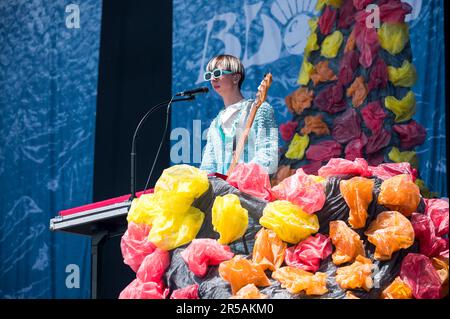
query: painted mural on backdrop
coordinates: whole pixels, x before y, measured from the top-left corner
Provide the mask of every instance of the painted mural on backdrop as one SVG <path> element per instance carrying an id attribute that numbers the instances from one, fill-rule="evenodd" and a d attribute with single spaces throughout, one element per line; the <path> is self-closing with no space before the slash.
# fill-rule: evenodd
<path id="1" fill-rule="evenodd" d="M 89 203 L 92 199 L 94 137 L 101 11 L 101 2 L 90 0 L 79 1 L 77 6 L 61 0 L 49 2 L 23 0 L 19 1 L 1 0 L 0 6 L 0 217 L 0 298 L 90 298 L 90 242 L 88 238 L 71 234 L 53 233 L 49 230 L 49 221 L 61 210 Z"/>
<path id="2" fill-rule="evenodd" d="M 269 91 L 268 100 L 274 108 L 278 125 L 291 119 L 292 115 L 287 109 L 284 98 L 299 86 L 296 82 L 303 58 L 303 53 L 309 32 L 308 20 L 319 14 L 315 10 L 316 0 L 233 1 L 199 1 L 194 4 L 185 0 L 173 0 L 173 80 L 172 91 L 176 92 L 195 87 L 209 85 L 203 81 L 202 76 L 208 60 L 215 55 L 223 53 L 235 55 L 242 60 L 246 69 L 246 79 L 242 88 L 243 95 L 247 98 L 253 97 L 265 73 L 269 72 L 273 73 L 274 81 Z M 435 0 L 424 2 L 420 0 L 408 0 L 414 10 L 405 18 L 409 24 L 414 63 L 418 71 L 419 81 L 413 89 L 417 96 L 418 112 L 414 118 L 427 128 L 427 141 L 417 150 L 420 157 L 423 178 L 432 189 L 446 195 L 445 121 L 442 116 L 445 112 L 445 79 L 440 77 L 444 74 L 443 19 L 443 0 Z M 222 106 L 220 97 L 211 90 L 209 94 L 197 97 L 195 101 L 173 106 L 171 121 L 171 164 L 185 163 L 198 166 L 201 161 L 201 150 L 205 144 L 207 128 Z M 419 104 L 433 105 L 435 109 L 434 116 Z M 430 72 L 436 73 L 436 82 L 424 81 Z M 440 63 L 429 64 L 431 58 L 434 62 L 436 52 L 440 52 Z M 280 139 L 280 145 L 284 142 Z"/>

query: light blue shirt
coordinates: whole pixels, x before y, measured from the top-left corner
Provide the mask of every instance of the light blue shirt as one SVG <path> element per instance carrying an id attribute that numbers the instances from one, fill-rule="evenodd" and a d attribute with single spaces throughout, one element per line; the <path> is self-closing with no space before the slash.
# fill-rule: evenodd
<path id="1" fill-rule="evenodd" d="M 216 118 L 212 121 L 207 134 L 207 143 L 205 147 L 200 169 L 207 171 L 211 173 L 217 172 L 223 174 L 227 172 L 232 160 L 233 148 L 233 139 L 236 135 L 236 146 L 244 128 L 250 111 L 252 100 L 246 100 L 239 102 L 241 106 L 229 132 L 226 134 L 221 125 L 221 121 L 222 115 L 225 110 L 220 111 Z M 275 173 L 278 166 L 278 129 L 274 115 L 274 111 L 271 105 L 265 102 L 259 107 L 242 154 L 238 162 L 256 163 L 265 168 L 269 174 Z"/>

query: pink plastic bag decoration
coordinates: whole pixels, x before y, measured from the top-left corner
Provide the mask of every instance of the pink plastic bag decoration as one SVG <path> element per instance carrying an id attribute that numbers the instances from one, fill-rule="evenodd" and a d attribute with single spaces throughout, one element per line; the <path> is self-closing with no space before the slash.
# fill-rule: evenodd
<path id="1" fill-rule="evenodd" d="M 170 299 L 199 299 L 198 292 L 198 284 L 194 284 L 184 288 L 178 289 L 172 292 Z"/>
<path id="2" fill-rule="evenodd" d="M 365 145 L 366 145 L 368 140 L 366 135 L 363 132 L 360 137 L 349 142 L 346 146 L 344 151 L 345 153 L 345 159 L 352 161 L 356 159 L 357 158 L 363 158 L 363 149 Z"/>
<path id="3" fill-rule="evenodd" d="M 344 97 L 344 93 L 343 86 L 338 83 L 336 84 L 332 84 L 322 90 L 317 95 L 314 100 L 314 105 L 322 111 L 332 114 L 339 112 L 345 109 L 346 105 Z"/>
<path id="4" fill-rule="evenodd" d="M 385 147 L 389 145 L 389 143 L 391 140 L 391 133 L 386 130 L 383 127 L 380 131 L 374 132 L 373 131 L 373 135 L 369 136 L 368 139 L 367 146 L 366 144 L 365 150 L 367 154 L 373 154 L 379 151 Z"/>
<path id="5" fill-rule="evenodd" d="M 408 3 L 397 0 L 390 0 L 383 4 L 379 4 L 380 8 L 380 20 L 384 23 L 392 23 L 392 24 L 405 22 L 405 16 L 412 12 L 412 7 Z"/>
<path id="6" fill-rule="evenodd" d="M 443 236 L 449 233 L 449 203 L 448 199 L 424 199 L 426 207 L 425 212 L 430 217 L 433 222 L 435 228 L 435 232 L 437 236 Z"/>
<path id="7" fill-rule="evenodd" d="M 356 175 L 365 177 L 371 175 L 368 169 L 368 165 L 366 161 L 362 158 L 358 158 L 354 161 L 350 161 L 345 159 L 337 158 L 332 158 L 328 163 L 319 170 L 319 176 L 326 177 L 338 175 Z"/>
<path id="8" fill-rule="evenodd" d="M 191 271 L 198 277 L 203 277 L 207 274 L 208 266 L 215 265 L 219 265 L 223 261 L 233 258 L 234 254 L 230 250 L 228 246 L 219 244 L 216 240 L 207 238 L 202 238 L 200 239 L 194 239 L 191 243 L 181 254 L 181 256 L 188 266 Z"/>
<path id="9" fill-rule="evenodd" d="M 374 89 L 382 89 L 386 88 L 388 80 L 388 75 L 387 68 L 386 64 L 383 59 L 379 57 L 370 72 L 368 87 L 369 92 L 373 90 Z"/>
<path id="10" fill-rule="evenodd" d="M 134 272 L 137 272 L 142 262 L 147 255 L 151 254 L 155 250 L 156 246 L 148 240 L 148 235 L 150 231 L 151 227 L 146 224 L 137 224 L 131 221 L 128 225 L 128 229 L 122 237 L 121 242 L 121 249 L 122 255 L 124 259 L 124 263 L 128 265 L 132 268 Z"/>
<path id="11" fill-rule="evenodd" d="M 323 207 L 326 198 L 325 194 L 324 187 L 321 183 L 317 183 L 312 177 L 304 173 L 303 169 L 299 168 L 295 173 L 295 174 L 285 179 L 271 190 L 276 199 L 281 200 L 287 200 L 301 207 L 306 213 L 311 214 L 319 210 Z"/>
<path id="12" fill-rule="evenodd" d="M 341 61 L 339 66 L 339 70 L 338 81 L 343 85 L 347 85 L 351 83 L 354 77 L 355 72 L 359 64 L 359 60 L 360 56 L 358 52 L 356 50 L 352 50 L 345 53 Z"/>
<path id="13" fill-rule="evenodd" d="M 169 267 L 170 263 L 170 256 L 169 252 L 161 249 L 157 248 L 154 252 L 146 257 L 143 261 L 137 272 L 137 278 L 142 282 L 155 282 L 157 283 L 161 281 L 167 268 Z"/>
<path id="14" fill-rule="evenodd" d="M 367 5 L 373 2 L 373 0 L 353 0 L 353 4 L 356 9 L 361 10 L 365 9 Z M 349 2 L 351 1 L 346 1 Z"/>
<path id="15" fill-rule="evenodd" d="M 449 238 L 445 238 L 447 249 L 446 250 L 441 252 L 439 256 L 439 258 L 443 258 L 448 260 L 449 258 Z"/>
<path id="16" fill-rule="evenodd" d="M 429 216 L 423 214 L 413 213 L 411 218 L 411 222 L 415 233 L 415 237 L 419 240 L 420 249 L 420 253 L 428 257 L 435 257 L 440 255 L 444 251 L 448 249 L 447 242 L 442 238 L 436 236 L 435 232 L 435 228 L 433 223 Z"/>
<path id="17" fill-rule="evenodd" d="M 370 103 L 369 103 L 361 110 L 361 114 L 364 122 L 367 128 L 368 128 L 373 131 L 371 132 L 376 132 L 380 131 L 383 125 L 383 121 L 386 116 L 387 116 L 383 109 L 382 109 L 380 101 L 375 101 Z"/>
<path id="18" fill-rule="evenodd" d="M 393 130 L 399 135 L 400 141 L 400 146 L 405 149 L 411 149 L 415 147 L 424 143 L 426 136 L 426 131 L 424 127 L 415 121 L 411 121 L 409 124 L 399 125 L 394 125 Z"/>
<path id="19" fill-rule="evenodd" d="M 367 11 L 363 10 L 356 13 L 355 18 L 356 23 L 354 27 L 356 43 L 357 47 L 361 53 L 359 60 L 359 63 L 365 68 L 369 68 L 372 64 L 375 57 L 378 53 L 380 46 L 378 38 L 377 29 L 375 28 L 369 28 L 366 26 L 366 22 L 368 15 L 372 13 Z"/>
<path id="20" fill-rule="evenodd" d="M 397 175 L 403 174 L 407 174 L 411 176 L 413 183 L 416 179 L 417 175 L 417 170 L 411 167 L 410 163 L 404 162 L 402 163 L 384 163 L 377 166 L 369 166 L 369 170 L 373 176 L 375 176 L 383 180 L 385 180 Z"/>
<path id="21" fill-rule="evenodd" d="M 143 282 L 138 279 L 133 280 L 120 294 L 118 299 L 165 299 L 169 293 L 169 289 L 164 289 L 164 286 L 162 282 L 157 283 L 153 282 Z"/>
<path id="22" fill-rule="evenodd" d="M 324 36 L 328 35 L 331 31 L 335 23 L 337 15 L 337 10 L 333 9 L 331 6 L 327 6 L 319 19 L 318 26 L 319 24 L 320 31 Z"/>
<path id="23" fill-rule="evenodd" d="M 241 191 L 248 194 L 268 201 L 272 200 L 271 190 L 271 186 L 269 176 L 267 172 L 264 168 L 259 165 L 255 163 L 239 163 L 228 177 L 227 182 L 231 185 L 237 188 Z"/>
<path id="24" fill-rule="evenodd" d="M 340 144 L 333 140 L 326 140 L 316 144 L 310 145 L 306 152 L 306 158 L 311 161 L 318 161 L 323 162 L 336 157 L 340 157 L 342 152 L 342 148 Z"/>
<path id="25" fill-rule="evenodd" d="M 361 133 L 361 120 L 354 108 L 348 108 L 344 113 L 338 116 L 334 119 L 332 131 L 332 135 L 335 140 L 340 143 L 343 144 L 347 143 L 352 140 L 360 137 Z"/>
<path id="26" fill-rule="evenodd" d="M 441 281 L 438 274 L 429 258 L 421 254 L 409 253 L 403 260 L 401 265 L 400 276 L 403 281 L 411 287 L 413 295 L 416 299 L 436 299 L 440 298 Z"/>
<path id="27" fill-rule="evenodd" d="M 293 137 L 295 133 L 298 123 L 295 121 L 289 121 L 280 125 L 280 130 L 281 136 L 284 141 L 290 141 Z"/>
<path id="28" fill-rule="evenodd" d="M 337 27 L 339 29 L 345 29 L 351 26 L 354 20 L 355 8 L 353 5 L 352 1 L 344 1 L 339 11 L 339 15 Z"/>
<path id="29" fill-rule="evenodd" d="M 295 246 L 290 247 L 286 251 L 285 261 L 288 266 L 291 266 L 315 273 L 320 267 L 321 261 L 327 258 L 332 252 L 332 247 L 330 238 L 319 233 L 314 236 L 309 237 Z"/>

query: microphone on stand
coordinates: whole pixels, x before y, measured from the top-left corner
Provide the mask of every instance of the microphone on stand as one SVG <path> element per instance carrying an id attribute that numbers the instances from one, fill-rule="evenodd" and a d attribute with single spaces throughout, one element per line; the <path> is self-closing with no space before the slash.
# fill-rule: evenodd
<path id="1" fill-rule="evenodd" d="M 194 100 L 195 96 L 192 94 L 186 97 L 175 99 L 172 97 L 170 100 L 162 102 L 152 107 L 142 118 L 136 128 L 133 135 L 131 153 L 131 172 L 130 177 L 131 191 L 131 195 L 128 201 L 132 201 L 136 196 L 136 142 L 139 131 L 146 119 L 159 107 L 167 105 L 167 112 L 166 125 L 157 154 L 154 161 L 144 192 L 144 194 L 146 189 L 149 181 L 160 150 L 166 134 L 169 115 L 168 113 L 170 108 L 170 105 L 175 102 L 188 101 Z M 182 93 L 191 92 L 187 91 L 185 92 L 180 92 Z"/>
<path id="2" fill-rule="evenodd" d="M 165 101 L 156 105 L 149 110 L 143 117 L 140 121 L 135 130 L 133 135 L 131 153 L 131 172 L 130 176 L 131 192 L 130 201 L 136 198 L 136 141 L 138 134 L 140 128 L 147 118 L 158 108 L 167 104 L 166 124 L 164 132 L 156 155 L 149 175 L 147 181 L 144 191 L 146 190 L 155 165 L 163 142 L 166 134 L 168 125 L 169 111 L 171 104 L 175 102 L 188 101 L 194 100 L 196 94 L 208 93 L 209 89 L 206 87 L 201 87 L 194 89 L 181 92 L 174 95 L 169 101 Z M 184 98 L 174 99 L 175 96 L 181 96 Z"/>
<path id="3" fill-rule="evenodd" d="M 174 95 L 177 96 L 191 96 L 197 94 L 201 94 L 210 92 L 208 91 L 210 90 L 206 87 L 201 87 L 199 88 L 198 88 L 181 92 L 180 92 Z"/>

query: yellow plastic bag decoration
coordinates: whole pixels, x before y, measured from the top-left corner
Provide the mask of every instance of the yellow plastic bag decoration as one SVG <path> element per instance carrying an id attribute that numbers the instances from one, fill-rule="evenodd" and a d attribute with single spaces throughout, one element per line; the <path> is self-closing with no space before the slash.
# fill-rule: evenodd
<path id="1" fill-rule="evenodd" d="M 306 44 L 304 51 L 304 57 L 308 57 L 312 51 L 315 51 L 319 49 L 320 48 L 317 42 L 318 42 L 318 40 L 317 33 L 313 32 L 309 35 Z"/>
<path id="2" fill-rule="evenodd" d="M 339 31 L 334 31 L 332 34 L 327 36 L 324 40 L 322 44 L 321 53 L 321 55 L 327 58 L 334 58 L 336 57 L 341 46 L 344 38 L 342 33 Z"/>
<path id="3" fill-rule="evenodd" d="M 139 224 L 146 224 L 151 226 L 153 222 L 154 218 L 163 213 L 159 206 L 155 198 L 154 194 L 144 194 L 137 198 L 133 199 L 130 209 L 127 216 L 127 222 L 133 222 Z"/>
<path id="4" fill-rule="evenodd" d="M 155 244 L 159 248 L 163 250 L 170 250 L 188 243 L 194 239 L 201 228 L 205 215 L 198 209 L 194 207 L 190 207 L 187 212 L 182 214 L 164 213 L 160 215 L 153 220 L 153 224 L 148 237 L 149 241 Z"/>
<path id="5" fill-rule="evenodd" d="M 402 281 L 400 277 L 396 277 L 394 281 L 386 288 L 383 291 L 381 295 L 381 299 L 413 299 L 412 291 L 410 287 L 404 282 Z"/>
<path id="6" fill-rule="evenodd" d="M 402 122 L 410 120 L 416 111 L 416 103 L 415 94 L 410 90 L 400 101 L 393 96 L 387 96 L 385 99 L 385 107 L 391 111 L 395 114 L 395 122 Z"/>
<path id="7" fill-rule="evenodd" d="M 412 213 L 416 211 L 420 201 L 420 192 L 419 188 L 412 180 L 411 176 L 407 174 L 400 174 L 383 181 L 380 188 L 380 192 L 378 198 L 378 203 L 387 207 L 393 211 L 396 211 L 401 213 L 407 217 L 411 216 Z"/>
<path id="8" fill-rule="evenodd" d="M 296 244 L 300 241 L 315 233 L 319 230 L 319 224 L 317 216 L 313 214 L 309 215 L 302 210 L 299 206 L 295 205 L 288 201 L 283 200 L 279 200 L 267 204 L 263 212 L 263 216 L 260 219 L 260 224 L 265 227 L 274 231 L 282 240 L 292 244 Z"/>
<path id="9" fill-rule="evenodd" d="M 305 152 L 305 151 L 309 145 L 309 136 L 307 135 L 300 135 L 296 133 L 290 143 L 288 150 L 285 155 L 287 159 L 295 159 L 299 160 L 303 159 Z"/>
<path id="10" fill-rule="evenodd" d="M 373 222 L 369 226 L 365 233 L 369 242 L 373 244 L 376 247 L 374 255 L 375 260 L 384 261 L 391 259 L 393 253 L 401 249 L 409 248 L 414 242 L 414 238 L 415 236 L 413 227 L 410 221 L 403 215 L 396 211 L 386 211 L 379 214 Z"/>
<path id="11" fill-rule="evenodd" d="M 314 70 L 314 66 L 308 61 L 308 57 L 306 56 L 304 56 L 302 65 L 297 82 L 298 84 L 303 85 L 307 85 L 310 80 L 310 76 L 313 72 Z"/>
<path id="12" fill-rule="evenodd" d="M 312 18 L 308 20 L 308 22 L 309 28 L 311 33 L 314 33 L 317 29 L 318 25 L 318 21 L 319 21 L 317 17 L 313 18 Z"/>
<path id="13" fill-rule="evenodd" d="M 289 266 L 280 268 L 272 273 L 272 277 L 281 283 L 281 288 L 286 288 L 289 292 L 293 294 L 297 294 L 304 290 L 307 295 L 322 295 L 328 292 L 326 285 L 327 275 L 326 273 L 317 272 L 314 274 L 295 267 Z"/>
<path id="14" fill-rule="evenodd" d="M 187 165 L 176 165 L 164 170 L 161 176 L 158 180 L 155 186 L 155 195 L 161 209 L 166 212 L 177 213 L 181 214 L 187 211 L 190 207 L 193 201 L 207 191 L 209 187 L 207 172 L 201 170 L 195 167 Z"/>
<path id="15" fill-rule="evenodd" d="M 336 272 L 336 281 L 342 289 L 353 289 L 362 288 L 368 292 L 373 286 L 372 272 L 373 265 L 371 260 L 360 255 L 356 259 L 354 263 L 348 266 L 344 267 L 338 268 Z"/>
<path id="16" fill-rule="evenodd" d="M 407 60 L 404 60 L 400 68 L 396 68 L 392 66 L 388 66 L 388 71 L 389 79 L 393 85 L 401 87 L 413 87 L 417 80 L 417 74 L 414 65 Z"/>
<path id="17" fill-rule="evenodd" d="M 357 229 L 365 227 L 367 216 L 367 210 L 369 205 L 372 201 L 372 193 L 374 185 L 374 180 L 361 177 L 355 177 L 348 180 L 342 180 L 340 183 L 340 191 L 346 203 L 350 207 L 349 219 L 348 221 L 352 228 Z"/>
<path id="18" fill-rule="evenodd" d="M 399 163 L 406 162 L 410 163 L 413 168 L 417 168 L 418 166 L 418 160 L 416 152 L 412 151 L 406 151 L 402 152 L 396 147 L 392 147 L 391 151 L 388 154 L 389 159 L 396 163 Z"/>
<path id="19" fill-rule="evenodd" d="M 253 284 L 247 284 L 247 285 L 241 288 L 236 294 L 236 295 L 230 297 L 230 299 L 266 299 L 267 295 L 261 293 L 257 287 Z"/>
<path id="20" fill-rule="evenodd" d="M 378 36 L 381 47 L 390 53 L 390 54 L 395 55 L 402 51 L 409 40 L 409 36 L 408 25 L 405 23 L 394 23 L 396 24 L 388 23 L 383 23 L 381 27 L 378 31 Z"/>
<path id="21" fill-rule="evenodd" d="M 260 228 L 262 229 L 255 235 L 256 239 L 254 244 L 252 260 L 253 260 L 253 263 L 260 265 L 263 270 L 269 270 L 273 271 L 279 268 L 284 261 L 285 253 L 287 245 L 277 236 L 275 232 L 264 228 Z"/>
<path id="22" fill-rule="evenodd" d="M 223 245 L 228 244 L 243 236 L 248 226 L 248 211 L 242 207 L 238 196 L 234 194 L 228 194 L 224 196 L 216 196 L 212 209 L 212 222 L 215 231 L 217 231 L 220 235 L 218 242 Z"/>
<path id="23" fill-rule="evenodd" d="M 333 6 L 335 8 L 340 8 L 343 0 L 318 0 L 316 4 L 315 10 L 318 11 L 320 11 L 327 5 Z"/>

